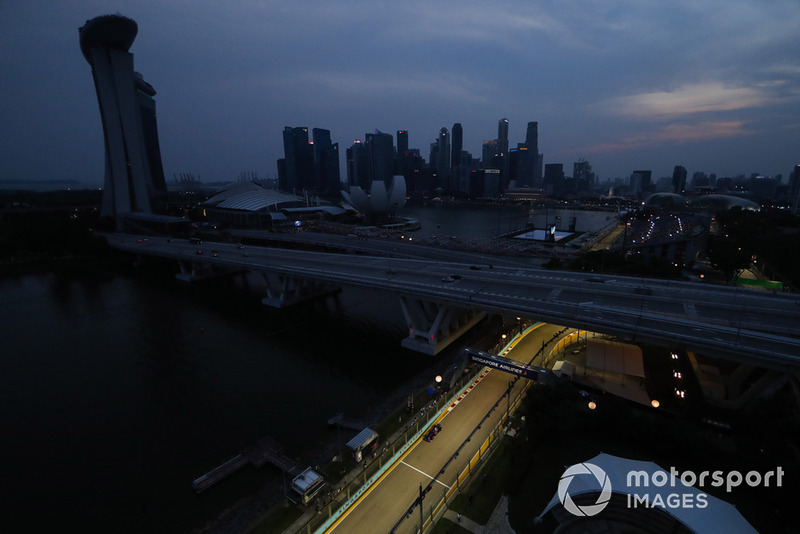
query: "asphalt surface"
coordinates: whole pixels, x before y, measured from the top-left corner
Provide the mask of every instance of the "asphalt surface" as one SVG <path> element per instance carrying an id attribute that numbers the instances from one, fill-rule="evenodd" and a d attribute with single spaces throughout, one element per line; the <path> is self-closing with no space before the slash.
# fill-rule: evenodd
<path id="1" fill-rule="evenodd" d="M 365 496 L 355 503 L 342 519 L 327 532 L 362 534 L 388 533 L 419 496 L 420 485 L 425 487 L 435 478 L 432 490 L 425 499 L 432 504 L 456 483 L 456 479 L 506 411 L 507 401 L 503 398 L 485 422 L 481 422 L 485 416 L 505 393 L 513 376 L 496 370 L 490 370 L 480 381 L 456 406 L 439 420 L 442 429 L 431 442 L 419 439 L 407 452 Z M 544 341 L 548 341 L 561 327 L 551 325 L 542 325 L 532 331 L 506 355 L 527 364 Z M 419 524 L 419 507 L 397 532 L 409 532 L 413 524 Z M 523 382 L 519 380 L 511 395 L 516 396 L 521 390 Z M 458 458 L 445 467 L 449 459 L 461 447 Z M 463 443 L 475 431 L 468 443 Z M 431 513 L 426 506 L 426 514 Z M 476 430 L 478 423 L 482 427 Z"/>

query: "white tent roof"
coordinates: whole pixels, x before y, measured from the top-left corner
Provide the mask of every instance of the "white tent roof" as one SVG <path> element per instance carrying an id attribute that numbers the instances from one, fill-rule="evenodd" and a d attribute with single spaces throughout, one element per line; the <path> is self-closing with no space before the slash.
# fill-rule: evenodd
<path id="1" fill-rule="evenodd" d="M 611 483 L 612 492 L 620 494 L 635 494 L 639 496 L 648 495 L 651 503 L 656 501 L 658 495 L 661 502 L 667 502 L 668 495 L 677 493 L 698 495 L 706 492 L 691 486 L 684 486 L 678 478 L 673 486 L 668 483 L 662 487 L 653 486 L 628 488 L 627 483 L 627 476 L 630 471 L 645 471 L 652 480 L 652 474 L 658 471 L 669 473 L 668 469 L 664 469 L 652 462 L 633 460 L 602 453 L 584 463 L 593 464 L 604 471 Z M 707 507 L 657 507 L 675 518 L 691 530 L 700 534 L 716 534 L 721 532 L 738 533 L 758 533 L 732 504 L 706 494 Z M 570 481 L 568 492 L 570 496 L 600 491 L 600 487 L 592 477 L 584 476 L 576 476 Z M 561 504 L 557 492 L 540 515 L 546 514 L 552 507 Z M 597 518 L 602 519 L 601 511 Z"/>
<path id="2" fill-rule="evenodd" d="M 363 430 L 346 444 L 346 446 L 354 451 L 358 451 L 377 437 L 378 433 L 369 428 L 364 428 Z"/>

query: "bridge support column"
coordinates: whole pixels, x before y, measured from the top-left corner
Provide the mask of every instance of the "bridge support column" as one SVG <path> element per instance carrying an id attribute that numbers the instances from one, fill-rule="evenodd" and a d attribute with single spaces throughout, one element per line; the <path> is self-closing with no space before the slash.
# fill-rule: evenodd
<path id="1" fill-rule="evenodd" d="M 427 354 L 434 355 L 445 348 L 486 316 L 486 312 L 472 309 L 460 308 L 447 303 L 423 300 L 401 295 L 400 300 L 402 309 L 409 331 L 409 336 L 401 341 L 402 346 L 409 349 Z"/>
<path id="2" fill-rule="evenodd" d="M 710 404 L 731 410 L 737 410 L 759 397 L 775 391 L 781 387 L 787 379 L 787 374 L 776 371 L 761 369 L 742 363 L 727 372 L 723 372 L 713 364 L 703 364 L 703 357 L 688 351 L 688 356 L 698 380 L 705 401 Z"/>
<path id="3" fill-rule="evenodd" d="M 266 286 L 267 297 L 262 299 L 262 304 L 275 308 L 282 308 L 294 304 L 328 295 L 340 291 L 340 287 L 308 279 L 279 274 L 267 273 L 262 273 Z"/>
<path id="4" fill-rule="evenodd" d="M 188 283 L 213 276 L 211 265 L 198 262 L 181 260 L 177 260 L 181 271 L 175 275 L 177 280 Z"/>
<path id="5" fill-rule="evenodd" d="M 206 262 L 178 260 L 180 272 L 175 275 L 176 279 L 182 282 L 189 283 L 210 278 L 229 275 L 242 272 L 242 270 L 224 266 L 211 264 Z"/>

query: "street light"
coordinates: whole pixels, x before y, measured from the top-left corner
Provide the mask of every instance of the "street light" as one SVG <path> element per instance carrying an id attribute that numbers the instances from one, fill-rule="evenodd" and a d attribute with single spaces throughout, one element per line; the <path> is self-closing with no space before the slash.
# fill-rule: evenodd
<path id="1" fill-rule="evenodd" d="M 660 402 L 656 399 L 652 399 L 650 404 L 651 404 L 652 407 L 657 408 L 660 406 Z"/>

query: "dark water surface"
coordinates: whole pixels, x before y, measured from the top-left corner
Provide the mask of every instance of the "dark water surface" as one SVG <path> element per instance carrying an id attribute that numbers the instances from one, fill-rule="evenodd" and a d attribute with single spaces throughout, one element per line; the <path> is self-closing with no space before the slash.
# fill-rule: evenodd
<path id="1" fill-rule="evenodd" d="M 406 382 L 435 363 L 433 359 L 399 348 L 404 329 L 399 304 L 393 296 L 348 289 L 326 301 L 279 312 L 260 306 L 257 283 L 251 278 L 186 288 L 152 268 L 128 273 L 93 272 L 26 276 L 0 280 L 0 405 L 3 435 L 0 457 L 3 485 L 2 532 L 38 532 L 58 526 L 95 532 L 189 532 L 273 481 L 280 474 L 268 465 L 257 471 L 250 468 L 197 496 L 191 488 L 191 480 L 268 434 L 282 444 L 289 455 L 308 462 L 336 437 L 325 421 L 340 410 L 353 417 L 364 417 Z"/>

